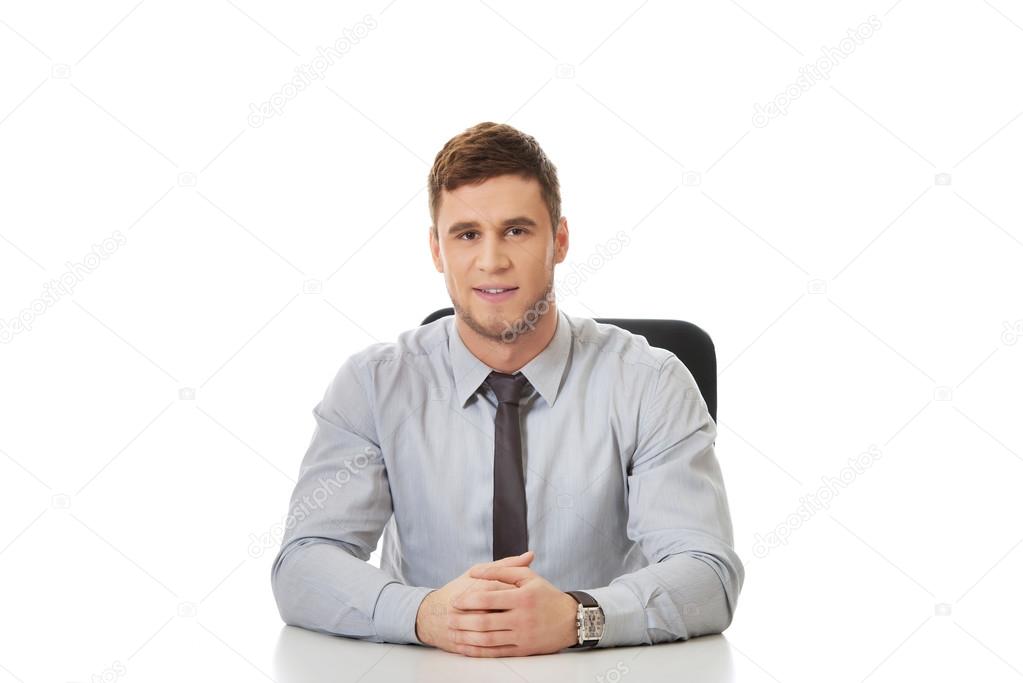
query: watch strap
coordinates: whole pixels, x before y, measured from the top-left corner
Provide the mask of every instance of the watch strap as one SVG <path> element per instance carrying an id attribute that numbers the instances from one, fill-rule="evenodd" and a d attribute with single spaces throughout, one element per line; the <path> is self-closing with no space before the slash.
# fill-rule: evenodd
<path id="1" fill-rule="evenodd" d="M 599 607 L 599 603 L 588 593 L 583 591 L 573 590 L 575 591 L 565 591 L 584 607 L 593 608 Z M 582 643 L 578 642 L 570 646 L 569 649 L 585 649 L 594 647 L 599 639 L 595 639 Z"/>
<path id="2" fill-rule="evenodd" d="M 573 597 L 576 601 L 586 607 L 597 607 L 599 606 L 596 600 L 588 593 L 576 590 L 577 591 L 567 591 L 567 593 Z"/>

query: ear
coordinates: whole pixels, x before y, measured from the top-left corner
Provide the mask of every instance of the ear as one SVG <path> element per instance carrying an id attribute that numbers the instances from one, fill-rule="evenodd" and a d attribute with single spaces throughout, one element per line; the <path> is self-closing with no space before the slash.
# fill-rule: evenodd
<path id="1" fill-rule="evenodd" d="M 562 216 L 559 222 L 558 228 L 554 236 L 555 256 L 554 262 L 558 264 L 563 262 L 567 255 L 569 244 L 569 234 L 567 218 Z"/>
<path id="2" fill-rule="evenodd" d="M 443 261 L 441 257 L 439 241 L 436 237 L 436 231 L 435 226 L 431 226 L 428 230 L 429 234 L 429 242 L 431 254 L 436 271 L 442 273 L 444 272 Z"/>

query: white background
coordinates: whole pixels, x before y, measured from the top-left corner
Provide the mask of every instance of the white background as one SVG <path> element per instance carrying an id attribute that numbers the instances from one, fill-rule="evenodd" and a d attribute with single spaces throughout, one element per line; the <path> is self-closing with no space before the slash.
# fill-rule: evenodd
<path id="1" fill-rule="evenodd" d="M 1023 9 L 1013 2 L 674 3 L 377 2 L 304 4 L 132 1 L 113 3 L 3 3 L 0 7 L 0 637 L 0 681 L 289 679 L 284 629 L 270 594 L 269 573 L 293 481 L 314 426 L 311 410 L 344 359 L 372 342 L 392 340 L 450 299 L 428 256 L 426 172 L 445 140 L 481 120 L 505 121 L 536 137 L 558 168 L 572 245 L 555 278 L 565 278 L 622 230 L 631 243 L 558 298 L 568 313 L 596 317 L 665 317 L 693 321 L 716 340 L 720 377 L 718 447 L 746 578 L 735 619 L 720 643 L 736 679 L 869 681 L 964 677 L 1014 681 L 1023 677 L 1021 630 L 1023 435 L 1019 426 L 1023 325 L 1023 207 L 1021 203 Z M 250 106 L 269 100 L 325 47 L 368 20 L 375 26 L 260 126 L 250 125 Z M 367 644 L 362 660 L 340 659 L 335 679 L 380 679 L 401 648 Z M 833 62 L 829 78 L 798 88 L 801 69 L 815 63 L 873 15 L 878 28 Z M 878 456 L 806 520 L 789 516 L 871 447 Z M 754 111 L 794 85 L 787 111 L 755 126 Z M 541 668 L 489 663 L 484 671 L 542 681 Z M 74 285 L 46 304 L 46 286 L 63 279 Z M 578 664 L 577 680 L 593 680 L 608 668 Z M 757 545 L 781 526 L 790 534 L 783 545 Z"/>

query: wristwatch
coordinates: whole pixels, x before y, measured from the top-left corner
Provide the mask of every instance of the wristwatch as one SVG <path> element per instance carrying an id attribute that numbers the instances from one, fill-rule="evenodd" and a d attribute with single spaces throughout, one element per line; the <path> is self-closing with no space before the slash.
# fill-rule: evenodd
<path id="1" fill-rule="evenodd" d="M 594 598 L 584 591 L 566 591 L 578 602 L 576 620 L 578 642 L 569 648 L 591 648 L 595 646 L 603 635 L 604 627 L 604 614 L 602 609 Z"/>

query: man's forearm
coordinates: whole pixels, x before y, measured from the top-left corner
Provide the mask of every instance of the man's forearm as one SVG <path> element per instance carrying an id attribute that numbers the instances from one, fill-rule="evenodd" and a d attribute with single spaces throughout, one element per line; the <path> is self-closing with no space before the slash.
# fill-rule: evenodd
<path id="1" fill-rule="evenodd" d="M 405 586 L 381 570 L 350 554 L 342 545 L 317 539 L 300 539 L 282 549 L 273 566 L 271 581 L 275 598 L 281 617 L 286 623 L 317 631 L 376 642 L 409 643 L 421 644 L 415 633 L 416 614 L 421 601 L 431 589 Z"/>
<path id="2" fill-rule="evenodd" d="M 593 596 L 603 610 L 605 620 L 604 633 L 596 647 L 610 647 L 667 642 L 702 635 L 722 632 L 731 622 L 743 577 L 742 566 L 733 553 L 723 561 L 711 554 L 694 552 L 670 555 L 663 561 L 617 578 L 606 587 L 581 589 Z"/>

